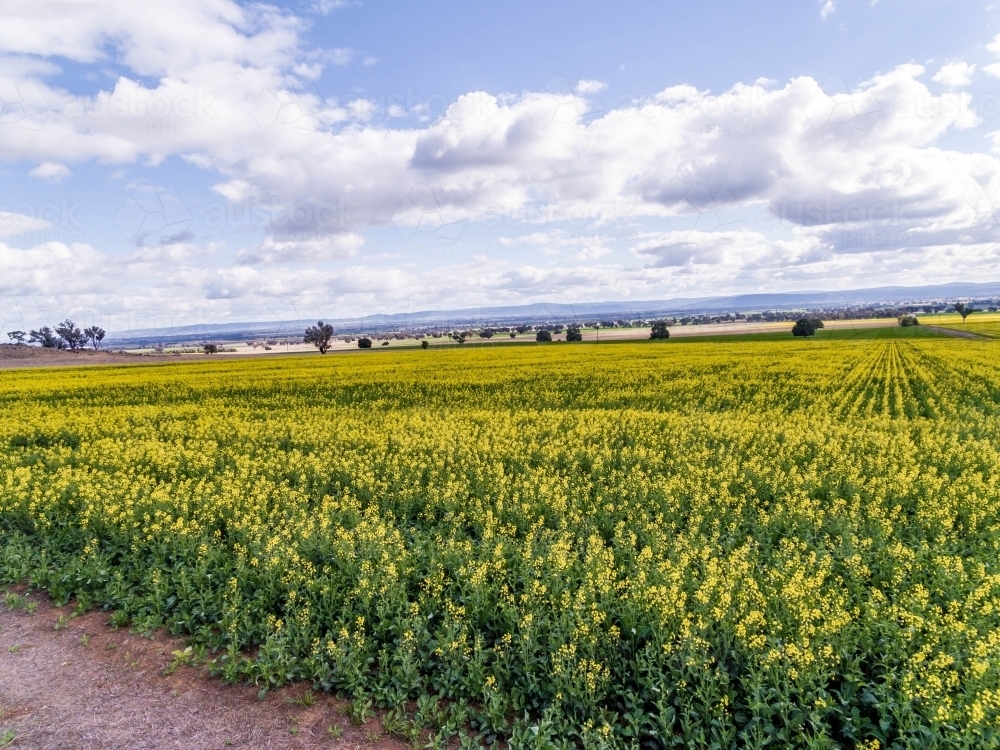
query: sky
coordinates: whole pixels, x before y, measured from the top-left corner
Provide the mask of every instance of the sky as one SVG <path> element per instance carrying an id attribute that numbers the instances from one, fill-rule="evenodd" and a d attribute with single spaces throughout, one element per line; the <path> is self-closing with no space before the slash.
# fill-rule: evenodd
<path id="1" fill-rule="evenodd" d="M 136 3 L 123 0 L 0 0 L 0 332 L 73 320 L 113 331 L 204 323 L 289 320 L 544 302 L 579 305 L 604 301 L 1000 280 L 1000 6 L 962 0 L 800 0 L 780 2 L 549 2 L 461 3 L 450 0 L 308 0 L 276 5 L 207 0 Z"/>

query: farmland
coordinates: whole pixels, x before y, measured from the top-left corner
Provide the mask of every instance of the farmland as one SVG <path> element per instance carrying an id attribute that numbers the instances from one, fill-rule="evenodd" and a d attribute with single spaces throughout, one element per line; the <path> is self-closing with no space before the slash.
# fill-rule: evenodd
<path id="1" fill-rule="evenodd" d="M 978 312 L 969 316 L 963 321 L 960 315 L 956 313 L 930 316 L 921 316 L 922 322 L 926 324 L 937 325 L 950 329 L 989 338 L 1000 338 L 1000 313 Z"/>
<path id="2" fill-rule="evenodd" d="M 370 706 L 386 710 L 386 726 L 432 730 L 437 741 L 461 733 L 465 745 L 505 738 L 515 747 L 997 747 L 1000 743 L 1000 376 L 996 343 L 909 335 L 904 338 L 625 343 L 380 352 L 0 373 L 0 580 L 43 588 L 55 599 L 108 610 L 116 623 L 148 632 L 162 626 L 202 647 L 219 678 L 269 689 L 296 679 L 345 695 L 362 715 Z"/>

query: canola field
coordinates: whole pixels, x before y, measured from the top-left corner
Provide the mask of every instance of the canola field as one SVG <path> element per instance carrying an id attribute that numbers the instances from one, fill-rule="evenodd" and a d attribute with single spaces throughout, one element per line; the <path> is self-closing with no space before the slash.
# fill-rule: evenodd
<path id="1" fill-rule="evenodd" d="M 903 340 L 674 342 L 385 352 L 129 367 L 0 372 L 0 578 L 48 590 L 55 599 L 108 610 L 118 624 L 187 635 L 221 678 L 266 689 L 299 679 L 346 696 L 358 714 L 381 707 L 387 727 L 429 746 L 505 743 L 517 748 L 988 748 L 1000 745 L 1000 342 L 916 338 Z"/>
<path id="2" fill-rule="evenodd" d="M 1000 314 L 981 311 L 967 317 L 964 322 L 958 313 L 940 315 L 920 316 L 921 323 L 935 325 L 988 338 L 1000 338 Z"/>

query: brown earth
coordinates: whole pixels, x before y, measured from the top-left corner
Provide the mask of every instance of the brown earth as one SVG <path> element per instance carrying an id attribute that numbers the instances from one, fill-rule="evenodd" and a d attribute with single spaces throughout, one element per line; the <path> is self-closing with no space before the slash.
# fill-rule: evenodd
<path id="1" fill-rule="evenodd" d="M 201 668 L 182 666 L 171 674 L 163 674 L 174 660 L 171 652 L 185 648 L 182 641 L 157 632 L 152 638 L 109 627 L 107 613 L 91 612 L 72 618 L 73 607 L 52 607 L 44 596 L 33 594 L 28 598 L 38 606 L 34 613 L 0 607 L 0 748 L 50 750 L 57 748 L 155 750 L 194 750 L 233 748 L 291 750 L 358 748 L 385 750 L 409 747 L 387 736 L 376 718 L 358 727 L 349 722 L 345 704 L 324 693 L 315 693 L 315 704 L 307 707 L 292 702 L 308 688 L 302 684 L 270 693 L 261 701 L 253 687 L 227 686 Z"/>
<path id="2" fill-rule="evenodd" d="M 927 325 L 926 328 L 944 335 L 954 337 L 978 340 L 988 340 L 988 338 L 971 332 L 957 330 L 950 328 L 932 325 Z"/>
<path id="3" fill-rule="evenodd" d="M 160 364 L 181 361 L 216 361 L 223 356 L 246 357 L 250 354 L 223 355 L 185 354 L 141 354 L 104 350 L 97 351 L 90 349 L 77 351 L 46 349 L 34 346 L 0 344 L 0 369 L 53 367 L 62 366 L 75 367 L 91 365 L 127 365 Z M 284 352 L 268 352 L 268 354 L 287 356 Z M 306 351 L 297 354 L 310 353 Z"/>
<path id="4" fill-rule="evenodd" d="M 86 350 L 74 352 L 63 350 L 45 349 L 41 347 L 22 345 L 0 345 L 0 369 L 23 367 L 45 367 L 59 365 L 75 366 L 92 364 L 99 365 L 132 363 L 146 359 L 135 355 L 130 355 L 107 351 Z"/>

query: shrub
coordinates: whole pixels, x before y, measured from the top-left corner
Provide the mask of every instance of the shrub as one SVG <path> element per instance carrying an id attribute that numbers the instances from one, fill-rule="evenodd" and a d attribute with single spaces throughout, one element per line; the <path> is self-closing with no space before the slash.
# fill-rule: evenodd
<path id="1" fill-rule="evenodd" d="M 372 342 L 368 337 L 359 338 L 357 343 L 359 348 L 364 349 L 370 349 L 372 346 Z"/>
<path id="2" fill-rule="evenodd" d="M 899 317 L 898 322 L 900 326 L 904 327 L 919 326 L 919 321 L 915 315 L 904 315 Z"/>
<path id="3" fill-rule="evenodd" d="M 536 335 L 536 342 L 552 342 L 552 336 L 550 332 L 546 330 L 539 330 Z"/>

